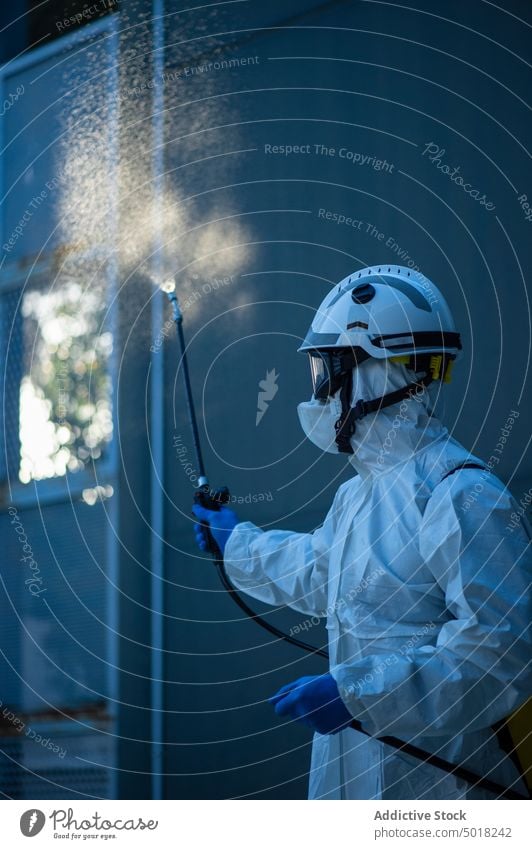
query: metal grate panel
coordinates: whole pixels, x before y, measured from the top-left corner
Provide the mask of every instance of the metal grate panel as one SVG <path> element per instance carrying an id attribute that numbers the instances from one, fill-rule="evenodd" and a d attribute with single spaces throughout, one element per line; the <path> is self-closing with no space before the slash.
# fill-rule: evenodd
<path id="1" fill-rule="evenodd" d="M 8 477 L 15 480 L 18 474 L 20 449 L 19 434 L 19 387 L 22 376 L 23 324 L 21 313 L 17 308 L 20 296 L 20 289 L 3 294 L 0 298 L 0 349 L 2 368 L 1 374 L 2 408 L 1 420 L 2 428 L 2 447 L 0 463 L 0 479 L 3 480 Z"/>
<path id="2" fill-rule="evenodd" d="M 107 696 L 109 668 L 107 664 L 109 633 L 105 624 L 108 619 L 105 540 L 107 519 L 101 502 L 91 506 L 79 503 L 48 505 L 42 512 L 38 507 L 12 514 L 6 513 L 0 517 L 0 537 L 3 553 L 0 587 L 2 615 L 0 619 L 0 662 L 3 703 L 25 711 L 100 702 Z M 23 544 L 29 545 L 32 554 L 24 554 Z M 23 560 L 24 556 L 33 558 L 33 562 Z"/>
<path id="3" fill-rule="evenodd" d="M 67 721 L 58 723 L 35 724 L 28 726 L 29 735 L 24 731 L 17 736 L 0 737 L 0 790 L 4 797 L 12 799 L 58 799 L 111 798 L 113 793 L 111 768 L 115 765 L 115 738 L 109 733 L 98 733 L 104 730 L 110 731 L 110 724 L 106 723 L 91 731 Z"/>

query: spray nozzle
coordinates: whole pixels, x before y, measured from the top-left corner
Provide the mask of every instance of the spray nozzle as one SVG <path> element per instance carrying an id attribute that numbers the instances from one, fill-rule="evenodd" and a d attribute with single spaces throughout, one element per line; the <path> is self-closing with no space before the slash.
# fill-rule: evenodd
<path id="1" fill-rule="evenodd" d="M 174 321 L 178 324 L 182 321 L 182 314 L 178 302 L 176 294 L 176 285 L 173 278 L 169 278 L 160 285 L 161 291 L 165 293 L 172 305 Z"/>

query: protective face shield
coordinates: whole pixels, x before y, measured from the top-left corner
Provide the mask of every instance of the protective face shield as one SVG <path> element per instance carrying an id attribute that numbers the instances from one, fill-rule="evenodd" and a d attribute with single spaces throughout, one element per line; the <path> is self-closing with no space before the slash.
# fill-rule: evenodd
<path id="1" fill-rule="evenodd" d="M 361 347 L 356 349 L 324 350 L 309 350 L 309 358 L 314 398 L 323 401 L 335 395 L 341 387 L 344 377 L 353 369 L 370 357 Z"/>

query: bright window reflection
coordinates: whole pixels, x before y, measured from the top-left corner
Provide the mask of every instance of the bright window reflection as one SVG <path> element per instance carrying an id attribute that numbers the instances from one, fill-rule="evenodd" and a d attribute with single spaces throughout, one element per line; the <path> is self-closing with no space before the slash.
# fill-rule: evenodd
<path id="1" fill-rule="evenodd" d="M 19 479 L 25 483 L 78 471 L 101 457 L 106 445 L 112 438 L 112 418 L 109 361 L 112 350 L 112 333 L 102 328 L 106 302 L 104 285 L 95 285 L 88 291 L 72 279 L 51 293 L 33 289 L 24 294 L 22 305 L 26 357 L 24 373 L 20 387 L 20 458 Z"/>

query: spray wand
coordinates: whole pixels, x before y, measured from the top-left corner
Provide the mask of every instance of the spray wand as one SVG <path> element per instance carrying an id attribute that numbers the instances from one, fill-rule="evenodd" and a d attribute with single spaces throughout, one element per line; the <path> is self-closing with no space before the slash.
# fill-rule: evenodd
<path id="1" fill-rule="evenodd" d="M 211 490 L 205 470 L 195 409 L 192 392 L 186 347 L 183 328 L 183 317 L 177 297 L 175 284 L 174 280 L 167 280 L 161 287 L 170 301 L 179 344 L 185 389 L 185 393 L 187 408 L 198 472 L 198 488 L 194 496 L 195 502 L 208 510 L 219 511 L 221 507 L 229 502 L 230 494 L 227 487 L 223 487 L 215 491 Z M 221 553 L 210 531 L 208 522 L 201 521 L 210 552 L 214 557 L 217 565 L 223 564 Z"/>
<path id="2" fill-rule="evenodd" d="M 206 509 L 217 512 L 230 501 L 230 492 L 226 486 L 216 490 L 211 489 L 205 470 L 195 409 L 192 392 L 183 327 L 183 317 L 176 294 L 176 286 L 172 278 L 162 284 L 161 289 L 167 296 L 171 305 L 178 338 L 185 389 L 186 401 L 198 471 L 198 488 L 194 494 L 194 501 Z M 443 771 L 461 778 L 471 785 L 484 787 L 501 799 L 526 799 L 527 797 L 488 778 L 479 775 L 464 766 L 452 763 L 421 748 L 392 736 L 375 737 L 365 730 L 360 721 L 353 719 L 350 726 L 364 735 L 438 768 Z M 201 521 L 208 547 L 219 573 L 224 588 L 243 612 L 271 634 L 287 642 L 310 653 L 329 659 L 329 652 L 299 640 L 283 632 L 257 614 L 239 594 L 231 582 L 226 572 L 221 551 L 213 538 L 208 521 Z"/>
<path id="3" fill-rule="evenodd" d="M 198 488 L 194 494 L 194 502 L 209 510 L 218 511 L 230 501 L 230 493 L 228 488 L 224 486 L 216 490 L 211 489 L 205 470 L 189 372 L 186 346 L 183 328 L 183 317 L 177 297 L 174 279 L 169 279 L 160 287 L 167 296 L 171 304 L 180 352 L 180 362 L 182 367 L 187 407 L 198 471 Z M 224 588 L 244 613 L 262 627 L 277 638 L 282 639 L 308 652 L 328 658 L 328 653 L 322 649 L 310 645 L 283 632 L 257 614 L 239 594 L 227 575 L 220 550 L 210 531 L 209 522 L 201 521 L 209 553 L 212 555 Z"/>

